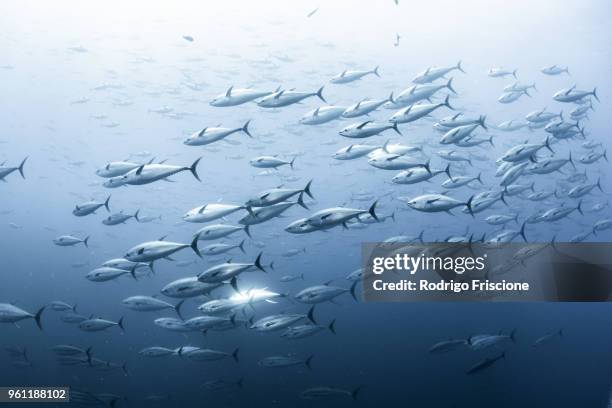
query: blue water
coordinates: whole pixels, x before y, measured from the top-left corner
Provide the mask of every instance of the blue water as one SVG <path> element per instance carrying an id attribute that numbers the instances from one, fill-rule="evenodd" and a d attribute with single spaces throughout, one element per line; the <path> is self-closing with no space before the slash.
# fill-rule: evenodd
<path id="1" fill-rule="evenodd" d="M 605 407 L 612 373 L 612 324 L 606 304 L 388 304 L 356 303 L 347 295 L 316 308 L 316 318 L 324 325 L 336 318 L 337 336 L 328 332 L 293 342 L 244 328 L 223 332 L 177 334 L 153 325 L 153 319 L 175 313 L 140 313 L 125 309 L 120 300 L 132 295 L 155 295 L 167 282 L 194 275 L 228 257 L 198 260 L 189 249 L 155 263 L 156 274 L 138 281 L 125 278 L 98 284 L 84 279 L 86 273 L 140 243 L 167 235 L 172 241 L 187 242 L 201 225 L 182 222 L 181 215 L 199 205 L 218 202 L 240 204 L 262 190 L 280 185 L 300 187 L 313 178 L 311 212 L 333 206 L 366 207 L 379 198 L 381 215 L 395 211 L 397 220 L 348 231 L 339 227 L 324 233 L 293 235 L 283 230 L 291 222 L 310 213 L 296 206 L 277 219 L 252 227 L 253 240 L 246 240 L 247 255 L 231 252 L 234 261 L 252 261 L 261 249 L 265 263 L 275 262 L 274 272 L 243 274 L 239 284 L 293 294 L 306 287 L 333 279 L 338 286 L 349 287 L 344 277 L 360 265 L 360 244 L 402 234 L 415 236 L 423 229 L 428 242 L 468 232 L 479 236 L 497 231 L 483 221 L 486 215 L 519 211 L 523 219 L 538 209 L 576 202 L 557 198 L 537 204 L 511 197 L 510 210 L 499 204 L 473 219 L 457 210 L 454 215 L 417 213 L 396 198 L 441 191 L 442 178 L 410 186 L 392 185 L 393 171 L 373 170 L 364 158 L 345 162 L 333 161 L 331 154 L 352 142 L 382 144 L 386 140 L 421 146 L 436 169 L 444 164 L 437 156 L 439 134 L 430 126 L 452 112 L 442 109 L 410 125 L 400 125 L 403 136 L 387 132 L 364 141 L 339 137 L 338 130 L 363 118 L 312 126 L 299 125 L 299 118 L 322 103 L 315 98 L 278 110 L 265 110 L 252 103 L 230 108 L 214 108 L 207 103 L 230 86 L 274 90 L 277 86 L 311 92 L 324 85 L 327 102 L 345 107 L 367 97 L 380 99 L 411 86 L 411 79 L 429 66 L 448 66 L 462 60 L 466 73 L 452 72 L 458 95 L 450 103 L 471 116 L 486 113 L 489 124 L 518 119 L 539 108 L 567 112 L 575 106 L 552 101 L 552 94 L 562 88 L 598 89 L 599 98 L 585 123 L 588 137 L 609 147 L 610 77 L 610 7 L 606 1 L 530 2 L 526 0 L 494 5 L 486 1 L 437 1 L 420 4 L 345 0 L 326 3 L 256 2 L 159 4 L 108 2 L 0 3 L 0 124 L 0 160 L 16 166 L 26 155 L 25 180 L 13 172 L 0 187 L 1 302 L 12 302 L 31 312 L 55 299 L 78 304 L 79 313 L 116 320 L 125 315 L 125 334 L 116 329 L 88 334 L 60 321 L 60 312 L 44 311 L 42 333 L 31 320 L 1 326 L 0 346 L 26 346 L 31 367 L 15 367 L 7 353 L 0 354 L 0 385 L 65 385 L 95 394 L 111 393 L 126 397 L 117 406 L 267 406 L 572 407 Z M 108 190 L 94 171 L 110 161 L 153 159 L 186 166 L 201 156 L 200 184 L 187 172 L 172 177 L 172 181 Z M 465 371 L 481 359 L 498 354 L 497 350 L 430 355 L 427 348 L 440 340 L 517 329 L 517 343 L 506 347 L 507 358 L 479 375 L 465 376 Z M 483 174 L 484 187 L 458 189 L 452 197 L 465 198 L 485 188 L 498 188 L 494 160 L 516 143 L 541 141 L 547 134 L 542 130 L 509 132 L 493 131 L 495 147 L 469 149 L 489 161 L 474 161 L 474 168 L 457 166 L 457 173 Z M 240 362 L 195 363 L 174 357 L 148 360 L 137 351 L 153 345 L 172 347 L 191 345 L 230 351 L 240 346 Z M 611 215 L 608 207 L 599 213 L 573 214 L 562 221 L 526 226 L 530 241 L 567 240 Z M 58 343 L 93 348 L 95 357 L 127 365 L 129 377 L 119 369 L 103 372 L 87 367 L 61 366 L 49 348 Z M 111 210 L 162 217 L 157 221 L 107 227 L 100 222 L 108 215 L 104 209 L 84 218 L 71 215 L 74 206 L 91 199 L 102 200 L 111 192 Z M 537 83 L 537 91 L 507 106 L 496 102 L 503 87 L 514 80 L 487 77 L 487 69 L 499 66 L 517 70 L 521 83 Z M 207 147 L 183 146 L 184 137 L 207 126 L 239 127 L 250 118 L 253 140 L 240 132 Z M 348 390 L 363 386 L 356 400 L 309 401 L 298 398 L 301 391 L 324 384 Z M 256 364 L 264 356 L 289 354 L 304 358 L 314 354 L 312 372 L 300 366 L 270 371 Z M 251 158 L 264 154 L 296 159 L 295 170 L 284 168 L 266 175 L 248 164 Z M 381 78 L 370 76 L 348 85 L 329 85 L 330 78 L 346 69 L 370 69 L 379 64 Z M 255 319 L 282 311 L 305 313 L 307 306 L 283 301 L 256 306 Z M 602 160 L 586 167 L 590 182 L 601 176 L 603 191 L 612 191 L 608 162 Z M 91 235 L 89 248 L 54 246 L 52 239 L 63 234 Z M 209 392 L 200 385 L 209 379 L 244 380 L 244 387 Z M 557 157 L 585 154 L 579 139 L 555 146 Z M 551 189 L 570 172 L 569 167 L 561 174 L 534 177 L 537 189 Z M 530 345 L 540 336 L 563 327 L 564 339 L 536 349 Z M 569 65 L 571 76 L 544 76 L 539 69 L 552 64 Z M 607 193 L 595 192 L 584 199 L 584 209 L 608 200 Z M 305 281 L 279 283 L 281 275 L 305 273 Z M 385 121 L 394 111 L 379 108 L 371 118 Z M 196 316 L 198 300 L 185 304 L 185 316 Z M 610 229 L 588 239 L 606 242 L 612 238 Z M 307 252 L 288 258 L 281 255 L 288 250 L 305 248 Z M 167 105 L 177 117 L 151 112 Z M 170 396 L 168 400 L 146 401 L 150 395 Z M 178 261 L 197 260 L 196 264 L 178 268 Z M 229 287 L 214 294 L 218 297 L 232 294 Z M 234 225 L 243 212 L 226 217 Z M 400 46 L 393 47 L 396 32 L 401 35 Z M 224 241 L 237 244 L 242 233 Z M 355 200 L 357 194 L 371 196 L 364 201 Z M 305 15 L 320 6 L 310 19 Z M 111 89 L 95 90 L 106 83 Z"/>

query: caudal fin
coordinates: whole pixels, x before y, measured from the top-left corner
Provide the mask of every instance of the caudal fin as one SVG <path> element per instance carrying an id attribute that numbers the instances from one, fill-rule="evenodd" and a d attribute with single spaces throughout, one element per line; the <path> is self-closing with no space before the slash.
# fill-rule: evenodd
<path id="1" fill-rule="evenodd" d="M 457 94 L 457 92 L 455 90 L 452 86 L 452 84 L 453 78 L 450 78 L 447 83 L 446 86 L 449 90 L 455 94 Z"/>
<path id="2" fill-rule="evenodd" d="M 525 232 L 526 222 L 523 222 L 519 233 L 525 242 L 528 242 Z"/>
<path id="3" fill-rule="evenodd" d="M 38 327 L 41 331 L 43 330 L 42 325 L 41 318 L 42 314 L 45 309 L 45 306 L 43 306 L 37 311 L 34 317 L 36 323 Z"/>
<path id="4" fill-rule="evenodd" d="M 174 309 L 178 316 L 181 320 L 184 320 L 182 315 L 181 312 L 181 308 L 183 305 L 185 301 L 185 299 L 184 299 L 180 301 L 174 306 Z"/>
<path id="5" fill-rule="evenodd" d="M 238 246 L 239 249 L 245 254 L 246 254 L 246 252 L 244 248 L 244 246 L 245 240 L 242 240 Z"/>
<path id="6" fill-rule="evenodd" d="M 312 355 L 310 356 L 306 359 L 304 363 L 309 370 L 313 369 L 312 368 L 311 365 L 312 360 L 314 356 Z"/>
<path id="7" fill-rule="evenodd" d="M 254 262 L 254 266 L 260 270 L 264 272 L 267 272 L 261 263 L 262 252 L 260 252 Z"/>
<path id="8" fill-rule="evenodd" d="M 104 205 L 107 211 L 110 212 L 109 203 L 109 201 L 111 197 L 111 195 L 109 195 L 106 200 L 105 199 Z"/>
<path id="9" fill-rule="evenodd" d="M 456 68 L 460 71 L 464 73 L 466 73 L 462 67 L 462 62 L 463 61 L 459 60 L 456 66 Z"/>
<path id="10" fill-rule="evenodd" d="M 25 179 L 24 171 L 24 165 L 28 157 L 26 156 L 22 161 L 18 168 L 18 170 L 23 179 Z"/>
<path id="11" fill-rule="evenodd" d="M 336 333 L 335 328 L 335 324 L 336 320 L 334 319 L 333 319 L 328 326 L 328 329 L 335 335 Z"/>
<path id="12" fill-rule="evenodd" d="M 398 122 L 394 122 L 392 126 L 392 129 L 397 133 L 400 135 L 402 135 L 402 134 L 399 129 L 398 126 Z"/>
<path id="13" fill-rule="evenodd" d="M 323 86 L 317 91 L 316 96 L 318 96 L 323 102 L 327 103 L 323 95 L 324 86 Z"/>
<path id="14" fill-rule="evenodd" d="M 314 198 L 312 194 L 310 189 L 313 180 L 310 180 L 307 184 L 303 190 L 303 192 L 307 194 L 311 199 L 315 199 Z"/>
<path id="15" fill-rule="evenodd" d="M 358 302 L 359 301 L 356 295 L 356 287 L 359 281 L 354 281 L 354 282 L 351 286 L 350 291 L 351 295 L 356 302 Z"/>
<path id="16" fill-rule="evenodd" d="M 198 257 L 202 258 L 202 256 L 199 250 L 198 245 L 198 236 L 196 235 L 192 241 L 190 245 L 190 246 L 194 252 L 195 252 Z"/>
<path id="17" fill-rule="evenodd" d="M 468 201 L 467 200 L 466 206 L 470 215 L 473 217 L 475 217 L 472 206 L 472 202 L 474 198 L 474 196 L 471 196 Z"/>
<path id="18" fill-rule="evenodd" d="M 450 104 L 449 99 L 450 95 L 447 95 L 444 101 L 443 105 L 447 107 L 452 110 L 455 110 L 455 108 Z"/>
<path id="19" fill-rule="evenodd" d="M 303 198 L 303 192 L 301 192 L 298 197 L 297 204 L 298 202 L 298 206 L 299 205 L 307 210 L 309 210 L 308 206 L 304 203 Z"/>
<path id="20" fill-rule="evenodd" d="M 379 67 L 380 66 L 376 66 L 373 70 L 372 73 L 376 75 L 376 76 L 380 78 L 379 71 L 378 73 Z"/>
<path id="21" fill-rule="evenodd" d="M 189 169 L 193 175 L 197 180 L 201 182 L 201 180 L 197 172 L 197 167 L 201 159 L 201 157 L 194 161 L 194 162 L 190 167 Z"/>
<path id="22" fill-rule="evenodd" d="M 488 129 L 485 122 L 486 118 L 486 115 L 481 115 L 478 120 L 478 124 L 486 130 L 488 130 Z"/>
<path id="23" fill-rule="evenodd" d="M 122 316 L 119 320 L 117 324 L 118 326 L 122 331 L 123 332 L 125 332 L 124 323 L 124 317 Z"/>
<path id="24" fill-rule="evenodd" d="M 317 325 L 317 323 L 314 317 L 315 304 L 309 310 L 307 314 L 307 318 L 314 324 Z"/>
<path id="25" fill-rule="evenodd" d="M 87 236 L 84 240 L 83 238 L 83 244 L 86 245 L 84 246 L 88 248 L 88 241 L 90 237 L 91 236 Z"/>
<path id="26" fill-rule="evenodd" d="M 379 219 L 375 211 L 377 204 L 378 201 L 375 201 L 370 207 L 368 210 L 368 213 L 377 221 L 379 221 Z"/>
<path id="27" fill-rule="evenodd" d="M 242 131 L 250 137 L 252 138 L 253 137 L 249 131 L 248 127 L 251 121 L 252 120 L 247 120 L 247 121 L 242 128 Z"/>
<path id="28" fill-rule="evenodd" d="M 238 355 L 239 351 L 239 348 L 236 348 L 232 353 L 232 357 L 236 363 L 240 363 Z"/>

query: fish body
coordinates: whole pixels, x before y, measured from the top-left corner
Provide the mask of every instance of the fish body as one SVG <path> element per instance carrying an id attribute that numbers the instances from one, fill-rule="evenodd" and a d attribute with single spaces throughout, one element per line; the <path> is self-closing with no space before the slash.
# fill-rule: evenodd
<path id="1" fill-rule="evenodd" d="M 418 84 L 424 84 L 432 82 L 438 79 L 443 77 L 454 70 L 458 70 L 464 73 L 466 72 L 463 69 L 460 60 L 455 66 L 443 67 L 431 67 L 420 73 L 412 80 L 413 83 Z"/>
<path id="2" fill-rule="evenodd" d="M 186 277 L 174 281 L 168 284 L 161 289 L 161 293 L 168 297 L 179 298 L 187 298 L 205 295 L 222 286 L 222 283 L 207 283 L 199 281 L 197 277 Z"/>
<path id="3" fill-rule="evenodd" d="M 215 97 L 210 103 L 211 106 L 218 107 L 226 107 L 237 106 L 269 95 L 274 92 L 264 91 L 248 88 L 234 88 L 232 85 L 226 92 Z"/>
<path id="4" fill-rule="evenodd" d="M 372 70 L 368 71 L 352 70 L 345 70 L 341 73 L 333 77 L 330 82 L 334 84 L 343 84 L 353 82 L 358 80 L 370 74 L 377 75 L 375 76 L 380 77 L 378 70 L 378 66 Z"/>
<path id="5" fill-rule="evenodd" d="M 247 208 L 247 207 L 240 205 L 214 203 L 212 204 L 207 204 L 194 208 L 183 215 L 183 220 L 188 222 L 201 223 L 215 220 L 224 217 L 233 213 Z"/>
<path id="6" fill-rule="evenodd" d="M 266 108 L 274 108 L 285 107 L 302 101 L 310 97 L 316 96 L 324 102 L 327 103 L 322 94 L 324 88 L 322 86 L 318 91 L 310 93 L 306 92 L 289 91 L 281 90 L 266 96 L 257 103 L 259 107 Z"/>
<path id="7" fill-rule="evenodd" d="M 396 124 L 375 123 L 369 120 L 358 124 L 354 124 L 346 127 L 339 132 L 340 135 L 349 138 L 365 138 L 373 136 L 381 133 L 392 128 L 396 133 L 401 134 Z"/>
<path id="8" fill-rule="evenodd" d="M 108 196 L 106 200 L 103 202 L 89 201 L 76 206 L 72 213 L 73 215 L 81 217 L 93 214 L 101 207 L 105 207 L 107 211 L 110 211 L 109 204 L 110 196 Z"/>
<path id="9" fill-rule="evenodd" d="M 86 247 L 88 247 L 88 243 L 89 237 L 82 239 L 69 235 L 63 235 L 53 239 L 53 243 L 58 246 L 74 246 L 80 243 L 81 243 Z"/>
<path id="10" fill-rule="evenodd" d="M 166 258 L 179 251 L 186 248 L 191 248 L 199 257 L 200 255 L 197 246 L 197 238 L 195 238 L 191 244 L 186 244 L 161 240 L 145 242 L 132 248 L 126 253 L 125 258 L 126 259 L 133 262 L 151 262 L 159 259 Z"/>
<path id="11" fill-rule="evenodd" d="M 207 127 L 198 132 L 195 133 L 188 137 L 183 143 L 189 146 L 202 146 L 210 144 L 226 138 L 227 137 L 235 133 L 244 132 L 247 136 L 252 137 L 248 127 L 251 121 L 247 121 L 242 127 L 235 128 L 213 127 Z"/>
<path id="12" fill-rule="evenodd" d="M 317 125 L 326 123 L 339 118 L 343 115 L 346 110 L 346 107 L 336 106 L 323 106 L 325 107 L 320 107 L 307 113 L 300 119 L 299 123 L 306 125 Z"/>

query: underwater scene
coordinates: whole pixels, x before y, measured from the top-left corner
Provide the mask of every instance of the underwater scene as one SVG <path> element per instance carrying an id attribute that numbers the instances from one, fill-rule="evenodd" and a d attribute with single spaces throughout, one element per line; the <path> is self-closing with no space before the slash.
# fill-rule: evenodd
<path id="1" fill-rule="evenodd" d="M 611 8 L 609 1 L 362 0 L 292 1 L 42 1 L 0 2 L 0 124 L 0 331 L 0 387 L 69 387 L 69 402 L 1 399 L 0 406 L 151 407 L 608 407 L 612 382 L 612 312 L 607 302 L 385 302 L 364 298 L 363 244 L 502 244 L 609 243 L 612 239 L 610 143 L 612 86 Z"/>

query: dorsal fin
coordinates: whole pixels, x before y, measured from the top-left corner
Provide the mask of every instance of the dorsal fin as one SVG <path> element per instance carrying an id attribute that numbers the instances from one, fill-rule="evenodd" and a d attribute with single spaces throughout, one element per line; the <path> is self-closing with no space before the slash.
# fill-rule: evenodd
<path id="1" fill-rule="evenodd" d="M 226 97 L 231 97 L 231 92 L 233 88 L 233 84 L 232 86 L 230 86 L 226 92 L 226 96 L 225 94 Z"/>
<path id="2" fill-rule="evenodd" d="M 372 123 L 371 119 L 370 121 L 366 121 L 361 124 L 357 126 L 357 129 L 361 129 L 365 126 L 370 123 Z"/>
<path id="3" fill-rule="evenodd" d="M 142 173 L 144 166 L 145 165 L 140 165 L 142 166 L 139 166 L 136 172 L 136 175 L 140 175 Z"/>

